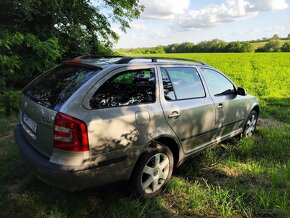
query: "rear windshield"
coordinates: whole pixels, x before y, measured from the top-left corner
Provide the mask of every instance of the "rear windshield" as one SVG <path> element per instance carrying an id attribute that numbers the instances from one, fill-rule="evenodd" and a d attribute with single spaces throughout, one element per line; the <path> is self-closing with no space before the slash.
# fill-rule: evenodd
<path id="1" fill-rule="evenodd" d="M 95 67 L 89 67 L 81 65 L 74 65 L 62 64 L 41 75 L 41 76 L 32 81 L 28 86 L 24 88 L 23 93 L 28 97 L 38 103 L 50 109 L 59 110 L 61 107 L 72 94 L 94 75 L 101 70 L 101 68 Z"/>

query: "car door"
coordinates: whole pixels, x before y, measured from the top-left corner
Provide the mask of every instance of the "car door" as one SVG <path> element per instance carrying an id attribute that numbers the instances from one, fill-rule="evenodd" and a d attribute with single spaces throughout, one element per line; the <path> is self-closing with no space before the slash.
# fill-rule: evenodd
<path id="1" fill-rule="evenodd" d="M 215 110 L 213 102 L 203 85 L 202 80 L 196 68 L 191 66 L 189 67 L 178 67 L 169 65 L 160 67 L 161 79 L 160 83 L 163 84 L 160 91 L 161 94 L 160 99 L 164 113 L 165 118 L 182 143 L 184 152 L 189 153 L 194 151 L 200 149 L 211 142 L 215 131 L 214 127 L 215 121 Z"/>
<path id="2" fill-rule="evenodd" d="M 245 111 L 247 111 L 245 108 L 246 104 L 245 103 L 245 97 L 243 96 L 237 95 L 236 87 L 226 76 L 219 72 L 215 70 L 210 68 L 202 67 L 201 70 L 203 78 L 204 78 L 213 100 L 215 105 L 216 116 L 215 123 L 215 128 L 218 128 L 217 139 L 224 137 L 230 134 L 234 134 L 240 131 L 243 126 L 243 122 L 247 115 L 246 115 Z"/>
<path id="3" fill-rule="evenodd" d="M 93 155 L 101 154 L 106 155 L 107 152 L 119 151 L 118 154 L 130 148 L 134 145 L 144 145 L 155 136 L 155 121 L 163 120 L 163 114 L 161 106 L 157 99 L 157 83 L 155 66 L 145 67 L 135 66 L 119 68 L 109 73 L 99 81 L 95 85 L 85 99 L 84 103 L 89 110 L 87 112 L 86 121 L 88 128 L 90 152 Z"/>

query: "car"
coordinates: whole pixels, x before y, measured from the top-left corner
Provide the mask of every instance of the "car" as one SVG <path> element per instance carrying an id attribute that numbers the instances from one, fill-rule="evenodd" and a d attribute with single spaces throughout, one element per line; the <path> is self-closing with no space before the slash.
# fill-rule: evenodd
<path id="1" fill-rule="evenodd" d="M 15 129 L 14 134 L 23 158 L 35 175 L 44 182 L 56 187 L 70 191 L 75 191 L 122 181 L 127 181 L 127 186 L 130 191 L 140 197 L 153 197 L 159 194 L 170 179 L 174 168 L 180 166 L 183 162 L 194 154 L 224 140 L 241 134 L 249 138 L 255 130 L 260 109 L 257 98 L 246 93 L 244 89 L 236 86 L 230 79 L 221 72 L 202 62 L 194 60 L 164 57 L 86 56 L 82 56 L 71 60 L 66 61 L 37 77 L 23 89 L 20 106 L 20 122 Z"/>

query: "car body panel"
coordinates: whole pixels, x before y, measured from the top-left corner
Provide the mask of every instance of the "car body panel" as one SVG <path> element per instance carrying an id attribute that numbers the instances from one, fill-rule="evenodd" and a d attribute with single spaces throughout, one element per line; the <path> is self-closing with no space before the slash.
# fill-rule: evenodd
<path id="1" fill-rule="evenodd" d="M 41 153 L 48 157 L 52 156 L 53 150 L 53 126 L 55 117 L 57 112 L 53 110 L 49 109 L 38 104 L 32 100 L 23 95 L 21 96 L 20 105 L 21 110 L 20 113 L 20 117 L 19 117 L 23 134 L 28 141 L 30 142 L 33 147 Z M 37 126 L 36 133 L 27 125 L 23 122 L 23 118 L 24 114 L 30 119 L 35 122 Z"/>

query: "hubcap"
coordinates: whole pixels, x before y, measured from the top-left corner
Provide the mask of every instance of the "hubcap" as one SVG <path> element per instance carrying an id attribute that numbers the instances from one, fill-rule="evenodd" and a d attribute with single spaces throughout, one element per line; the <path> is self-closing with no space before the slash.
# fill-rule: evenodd
<path id="1" fill-rule="evenodd" d="M 252 136 L 253 133 L 255 129 L 257 120 L 255 115 L 253 114 L 248 120 L 246 125 L 245 136 L 248 137 Z"/>
<path id="2" fill-rule="evenodd" d="M 143 190 L 147 193 L 153 193 L 160 189 L 166 180 L 168 176 L 169 172 L 169 159 L 166 155 L 162 153 L 159 153 L 150 158 L 150 159 L 146 164 L 143 170 L 141 179 L 141 183 Z"/>

